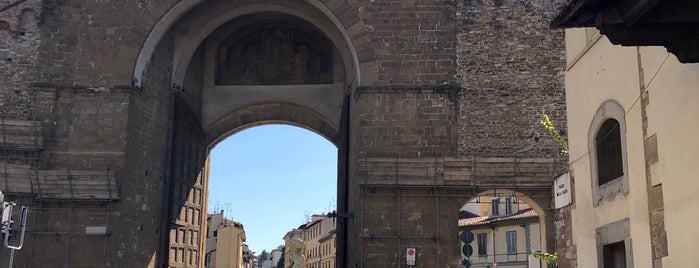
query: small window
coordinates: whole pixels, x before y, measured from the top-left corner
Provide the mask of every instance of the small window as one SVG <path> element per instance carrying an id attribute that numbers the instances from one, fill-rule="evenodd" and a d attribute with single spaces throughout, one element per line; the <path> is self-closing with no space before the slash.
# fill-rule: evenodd
<path id="1" fill-rule="evenodd" d="M 487 255 L 487 234 L 478 234 L 478 253 L 480 256 L 484 256 Z"/>
<path id="2" fill-rule="evenodd" d="M 218 232 L 219 231 L 215 230 L 213 232 L 213 237 L 217 237 Z"/>
<path id="3" fill-rule="evenodd" d="M 597 163 L 598 181 L 599 185 L 605 184 L 623 175 L 622 151 L 620 130 L 618 121 L 614 119 L 607 119 L 602 125 L 597 133 L 595 139 L 597 150 Z"/>
<path id="4" fill-rule="evenodd" d="M 492 211 L 492 216 L 496 216 L 500 215 L 499 210 L 499 199 L 495 199 L 491 201 Z"/>
<path id="5" fill-rule="evenodd" d="M 506 215 L 510 215 L 513 214 L 512 203 L 512 198 L 508 197 L 506 198 L 505 199 L 505 210 Z"/>
<path id="6" fill-rule="evenodd" d="M 509 231 L 507 232 L 506 233 L 507 249 L 507 253 L 510 254 L 516 254 L 517 252 L 517 240 L 516 231 Z"/>
<path id="7" fill-rule="evenodd" d="M 616 243 L 610 244 L 603 246 L 603 256 L 604 268 L 626 268 L 626 253 L 624 240 Z"/>

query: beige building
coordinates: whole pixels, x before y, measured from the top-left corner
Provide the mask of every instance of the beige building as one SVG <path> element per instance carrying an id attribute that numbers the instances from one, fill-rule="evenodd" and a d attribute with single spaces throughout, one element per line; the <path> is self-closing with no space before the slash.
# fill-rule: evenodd
<path id="1" fill-rule="evenodd" d="M 462 262 L 468 258 L 473 268 L 493 267 L 493 263 L 501 267 L 528 268 L 540 267 L 540 263 L 532 255 L 533 250 L 541 250 L 541 233 L 538 214 L 529 206 L 515 197 L 509 196 L 480 196 L 463 206 L 461 215 L 466 217 L 459 220 L 458 224 L 460 238 L 464 236 L 463 232 L 471 232 L 473 241 L 469 244 L 471 252 L 470 256 L 466 256 L 465 241 L 460 241 Z"/>
<path id="2" fill-rule="evenodd" d="M 336 230 L 334 229 L 327 234 L 319 239 L 320 247 L 320 263 L 319 268 L 335 268 L 336 244 Z"/>
<path id="3" fill-rule="evenodd" d="M 207 218 L 207 235 L 206 244 L 205 267 L 210 268 L 238 268 L 247 267 L 247 262 L 244 257 L 247 247 L 244 243 L 246 239 L 244 228 L 242 224 L 232 220 L 226 219 L 221 211 L 220 213 L 210 214 Z"/>
<path id="4" fill-rule="evenodd" d="M 336 222 L 334 218 L 330 218 L 324 215 L 313 215 L 311 222 L 307 223 L 304 229 L 304 236 L 306 244 L 306 268 L 321 268 L 323 263 L 322 260 L 328 261 L 330 257 L 328 256 L 323 256 L 322 242 L 328 240 L 324 238 L 332 235 L 330 232 L 336 229 Z M 334 263 L 334 254 L 332 257 Z"/>
<path id="5" fill-rule="evenodd" d="M 570 1 L 554 23 L 555 26 L 566 27 L 592 26 L 601 29 L 605 34 L 594 28 L 573 28 L 565 30 L 567 59 L 565 80 L 567 105 L 570 169 L 573 187 L 573 205 L 565 209 L 570 213 L 570 234 L 570 239 L 559 250 L 577 253 L 560 254 L 566 267 L 697 267 L 697 244 L 699 232 L 695 225 L 699 218 L 697 211 L 699 204 L 699 183 L 696 169 L 699 156 L 699 73 L 699 63 L 680 63 L 678 56 L 685 62 L 697 62 L 687 56 L 697 52 L 696 41 L 687 52 L 677 45 L 682 44 L 671 28 L 663 28 L 663 14 L 673 17 L 674 24 L 687 19 L 683 14 L 699 14 L 696 4 L 687 9 L 687 1 L 664 1 L 656 6 L 647 6 L 627 14 L 624 6 L 618 6 L 615 12 L 607 12 L 605 4 L 576 9 L 575 4 L 582 1 Z M 673 48 L 674 54 L 659 46 L 614 46 L 611 41 L 627 45 L 640 44 L 660 37 L 664 38 L 663 45 Z M 697 38 L 696 34 L 686 32 L 682 38 Z M 693 26 L 686 26 L 697 31 L 696 19 Z M 662 13 L 672 7 L 676 12 Z M 619 33 L 613 29 L 625 25 Z M 633 22 L 627 16 L 637 16 Z"/>
<path id="6" fill-rule="evenodd" d="M 285 243 L 285 249 L 288 254 L 291 250 L 291 241 L 296 238 L 302 239 L 306 244 L 304 252 L 306 258 L 305 263 L 305 268 L 334 268 L 336 260 L 336 219 L 323 215 L 313 215 L 311 221 L 289 232 L 284 237 Z M 286 268 L 291 267 L 291 259 L 286 256 L 284 266 Z"/>
<path id="7" fill-rule="evenodd" d="M 302 225 L 297 229 L 293 229 L 293 230 L 288 232 L 284 237 L 285 245 L 285 252 L 286 256 L 284 260 L 284 268 L 291 268 L 292 264 L 291 259 L 288 255 L 293 249 L 292 250 L 291 242 L 292 240 L 297 238 L 303 240 L 305 239 L 303 228 L 306 224 Z"/>

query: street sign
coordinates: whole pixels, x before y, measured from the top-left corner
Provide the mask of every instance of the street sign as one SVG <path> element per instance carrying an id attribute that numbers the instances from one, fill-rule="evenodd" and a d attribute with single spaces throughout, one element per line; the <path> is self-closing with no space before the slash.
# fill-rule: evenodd
<path id="1" fill-rule="evenodd" d="M 554 203 L 556 210 L 569 205 L 573 202 L 571 198 L 572 194 L 570 191 L 570 173 L 566 173 L 555 179 L 554 190 L 555 194 Z"/>
<path id="2" fill-rule="evenodd" d="M 460 240 L 465 243 L 468 244 L 474 241 L 474 235 L 470 230 L 466 230 L 462 232 L 460 236 Z"/>
<path id="3" fill-rule="evenodd" d="M 416 259 L 416 249 L 414 248 L 407 248 L 406 256 L 407 264 L 407 265 L 412 266 L 410 265 L 415 265 Z"/>
<path id="4" fill-rule="evenodd" d="M 464 244 L 464 246 L 462 248 L 462 252 L 465 257 L 469 257 L 472 256 L 473 252 L 473 249 L 471 245 L 469 244 Z"/>

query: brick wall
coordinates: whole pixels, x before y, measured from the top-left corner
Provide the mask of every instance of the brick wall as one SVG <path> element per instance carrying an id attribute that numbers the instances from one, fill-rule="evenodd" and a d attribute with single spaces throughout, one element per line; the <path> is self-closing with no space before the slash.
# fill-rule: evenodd
<path id="1" fill-rule="evenodd" d="M 456 218 L 461 198 L 414 198 L 408 196 L 437 194 L 431 189 L 408 192 L 380 192 L 388 197 L 369 196 L 364 187 L 389 181 L 414 186 L 435 185 L 438 178 L 440 186 L 503 183 L 513 185 L 515 179 L 543 187 L 549 183 L 559 149 L 539 123 L 542 113 L 550 114 L 557 128 L 566 132 L 563 83 L 563 33 L 549 30 L 547 25 L 558 2 L 513 0 L 419 1 L 378 0 L 374 1 L 323 1 L 346 27 L 357 48 L 364 84 L 353 96 L 349 119 L 349 211 L 355 214 L 348 221 L 348 263 L 374 267 L 391 266 L 404 259 L 404 246 L 418 245 L 428 267 L 457 267 Z M 110 267 L 146 267 L 165 264 L 166 253 L 172 266 L 195 266 L 197 246 L 191 245 L 193 230 L 197 229 L 195 209 L 204 212 L 202 198 L 196 201 L 196 190 L 203 190 L 205 175 L 197 175 L 203 165 L 203 136 L 196 127 L 203 60 L 201 53 L 195 54 L 184 85 L 190 106 L 175 103 L 171 88 L 172 38 L 168 33 L 156 49 L 145 74 L 142 91 L 130 87 L 135 62 L 144 41 L 157 20 L 178 1 L 123 1 L 109 2 L 48 0 L 24 2 L 44 9 L 12 9 L 12 16 L 27 24 L 0 23 L 0 41 L 10 49 L 0 49 L 0 104 L 4 117 L 41 121 L 46 148 L 41 162 L 32 164 L 48 167 L 113 168 L 119 181 L 122 200 L 114 204 L 109 227 L 114 232 L 106 240 L 107 260 L 92 258 L 89 265 L 103 263 Z M 364 236 L 385 223 L 385 218 L 396 218 L 403 222 L 377 233 L 401 238 Z M 177 122 L 196 132 L 181 134 L 179 143 L 170 140 Z M 184 235 L 174 228 L 174 237 L 167 224 L 171 216 L 182 217 Z M 58 252 L 37 257 L 42 263 L 67 261 Z M 517 166 L 522 158 L 546 160 L 526 166 Z M 56 252 L 71 239 L 46 244 Z M 177 161 L 172 162 L 171 152 L 184 152 Z M 406 211 L 393 213 L 389 211 L 403 204 Z M 473 166 L 474 159 L 485 159 L 485 165 Z M 84 225 L 87 219 L 76 219 L 72 226 Z M 67 220 L 51 214 L 46 220 Z M 88 245 L 98 257 L 96 242 Z M 407 238 L 408 233 L 420 233 L 420 237 Z M 96 151 L 112 151 L 112 155 L 97 154 Z M 251 118 L 262 118 L 262 111 Z"/>
<path id="2" fill-rule="evenodd" d="M 454 81 L 455 48 L 454 43 L 455 39 L 454 30 L 455 26 L 454 15 L 455 1 L 445 0 L 404 1 L 398 0 L 379 0 L 377 1 L 353 1 L 352 3 L 363 23 L 371 42 L 365 46 L 372 48 L 371 53 L 362 56 L 373 59 L 378 68 L 376 85 L 432 85 Z"/>
<path id="3" fill-rule="evenodd" d="M 50 0 L 43 3 L 44 10 L 41 27 L 42 33 L 37 81 L 47 83 L 90 86 L 131 86 L 133 67 L 144 40 L 157 20 L 178 1 L 174 0 L 154 1 L 72 1 Z"/>
<path id="4" fill-rule="evenodd" d="M 361 199 L 362 203 L 350 208 L 361 213 L 357 222 L 361 244 L 361 254 L 350 254 L 350 263 L 361 263 L 367 267 L 391 267 L 405 261 L 404 249 L 412 245 L 418 247 L 420 263 L 426 267 L 458 267 L 459 255 L 455 252 L 456 218 L 459 209 L 466 201 L 449 195 L 441 197 L 437 187 L 465 187 L 473 190 L 460 193 L 465 197 L 473 195 L 476 188 L 511 186 L 541 187 L 540 196 L 546 196 L 554 177 L 564 169 L 565 158 L 558 155 L 561 149 L 539 123 L 543 114 L 548 114 L 565 139 L 565 104 L 563 82 L 564 55 L 562 32 L 548 29 L 548 21 L 554 13 L 555 3 L 544 1 L 375 1 L 357 3 L 360 16 L 369 30 L 378 68 L 378 83 L 358 89 L 353 122 L 357 137 L 352 146 L 354 178 L 350 196 Z M 435 59 L 423 66 L 410 66 L 416 53 L 424 59 Z M 440 41 L 428 48 L 419 42 L 425 35 Z M 548 209 L 550 200 L 539 198 L 534 200 L 541 207 Z"/>
<path id="5" fill-rule="evenodd" d="M 28 87 L 33 80 L 34 70 L 38 55 L 38 47 L 41 42 L 38 24 L 41 12 L 41 1 L 34 0 L 22 3 L 0 13 L 0 117 L 12 119 L 33 119 L 32 108 L 33 94 Z M 12 1 L 0 1 L 0 8 L 7 6 Z"/>
<path id="6" fill-rule="evenodd" d="M 456 91 L 452 89 L 427 89 L 423 90 L 411 88 L 367 88 L 361 90 L 357 99 L 357 115 L 359 119 L 359 132 L 362 137 L 359 140 L 360 154 L 364 157 L 386 157 L 409 158 L 444 156 L 452 156 L 456 147 L 455 130 L 457 115 Z"/>
<path id="7" fill-rule="evenodd" d="M 165 66 L 172 61 L 172 49 L 171 36 L 167 35 L 159 44 L 144 77 L 144 91 L 140 94 L 132 94 L 130 98 L 128 137 L 125 159 L 127 168 L 123 171 L 125 178 L 122 183 L 122 191 L 127 198 L 118 203 L 117 210 L 129 213 L 117 218 L 118 234 L 114 234 L 114 242 L 121 241 L 122 248 L 119 248 L 125 256 L 134 256 L 127 259 L 112 255 L 110 261 L 114 267 L 136 266 L 141 267 L 154 267 L 157 262 L 164 261 L 162 252 L 158 252 L 162 236 L 167 236 L 167 230 L 163 229 L 162 219 L 168 208 L 166 196 L 167 190 L 165 186 L 170 174 L 170 164 L 167 160 L 169 156 L 169 138 L 172 126 L 173 100 L 170 82 L 170 70 L 159 66 Z"/>
<path id="8" fill-rule="evenodd" d="M 563 75 L 565 64 L 562 31 L 549 29 L 548 24 L 554 13 L 559 1 L 536 0 L 500 0 L 470 1 L 458 1 L 456 13 L 457 59 L 457 72 L 458 82 L 463 88 L 459 95 L 459 151 L 460 155 L 536 157 L 556 157 L 559 149 L 539 122 L 543 113 L 549 114 L 555 126 L 565 133 L 566 121 Z M 540 137 L 539 141 L 534 140 L 536 136 Z"/>

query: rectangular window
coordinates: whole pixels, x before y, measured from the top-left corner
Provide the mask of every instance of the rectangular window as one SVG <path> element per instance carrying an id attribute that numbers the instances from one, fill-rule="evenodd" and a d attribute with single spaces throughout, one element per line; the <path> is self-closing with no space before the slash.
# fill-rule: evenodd
<path id="1" fill-rule="evenodd" d="M 478 237 L 478 253 L 480 256 L 484 256 L 487 255 L 487 234 L 478 234 L 477 239 Z"/>
<path id="2" fill-rule="evenodd" d="M 492 211 L 492 216 L 498 216 L 500 214 L 499 211 L 499 199 L 495 199 L 491 201 Z"/>
<path id="3" fill-rule="evenodd" d="M 507 252 L 509 254 L 516 254 L 517 252 L 517 240 L 516 231 L 510 231 L 506 232 Z"/>
<path id="4" fill-rule="evenodd" d="M 505 210 L 506 215 L 510 215 L 513 214 L 512 199 L 513 198 L 508 197 L 506 198 L 505 199 Z"/>
<path id="5" fill-rule="evenodd" d="M 604 268 L 626 268 L 626 264 L 625 245 L 623 241 L 603 246 L 603 256 Z"/>

